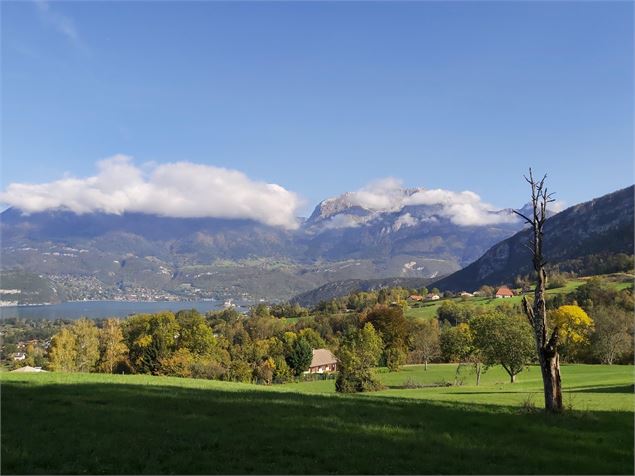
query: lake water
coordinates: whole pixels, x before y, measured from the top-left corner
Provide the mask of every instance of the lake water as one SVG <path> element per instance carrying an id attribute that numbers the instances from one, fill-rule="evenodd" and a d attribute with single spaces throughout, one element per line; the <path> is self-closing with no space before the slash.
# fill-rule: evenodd
<path id="1" fill-rule="evenodd" d="M 165 310 L 176 311 L 186 309 L 195 309 L 202 313 L 222 309 L 223 301 L 195 301 L 173 302 L 134 302 L 112 301 L 82 301 L 80 302 L 68 302 L 59 304 L 35 306 L 0 307 L 0 319 L 16 318 L 35 319 L 78 319 L 82 317 L 93 318 L 124 317 L 138 313 L 152 313 Z M 236 302 L 238 311 L 244 311 L 251 303 Z"/>

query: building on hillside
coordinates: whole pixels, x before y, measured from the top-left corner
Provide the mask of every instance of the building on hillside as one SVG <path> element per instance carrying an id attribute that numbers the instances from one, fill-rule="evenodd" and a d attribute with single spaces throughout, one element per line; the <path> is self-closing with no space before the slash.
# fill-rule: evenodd
<path id="1" fill-rule="evenodd" d="M 13 360 L 16 361 L 21 361 L 26 359 L 26 353 L 22 352 L 17 352 L 13 354 Z"/>
<path id="2" fill-rule="evenodd" d="M 436 294 L 429 293 L 426 297 L 427 300 L 439 300 L 440 298 L 440 296 Z"/>
<path id="3" fill-rule="evenodd" d="M 420 302 L 424 300 L 424 297 L 420 295 L 410 295 L 408 298 L 409 301 L 418 302 Z"/>
<path id="4" fill-rule="evenodd" d="M 513 291 L 506 286 L 501 286 L 497 291 L 495 297 L 498 298 L 510 298 L 514 296 L 514 295 Z"/>
<path id="5" fill-rule="evenodd" d="M 313 349 L 312 361 L 307 372 L 310 373 L 318 373 L 333 372 L 337 370 L 337 359 L 330 350 L 326 349 Z"/>
<path id="6" fill-rule="evenodd" d="M 460 296 L 463 297 L 473 297 L 474 295 L 473 293 L 469 293 L 469 292 L 464 291 L 460 293 Z"/>

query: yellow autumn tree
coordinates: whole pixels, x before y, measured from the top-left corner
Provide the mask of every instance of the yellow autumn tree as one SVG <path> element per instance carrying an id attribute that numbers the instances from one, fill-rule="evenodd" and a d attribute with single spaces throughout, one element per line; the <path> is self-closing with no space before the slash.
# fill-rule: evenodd
<path id="1" fill-rule="evenodd" d="M 99 343 L 100 357 L 98 367 L 100 371 L 107 373 L 113 373 L 117 365 L 127 357 L 128 349 L 124 341 L 124 337 L 120 323 L 117 319 L 107 319 L 99 333 Z"/>
<path id="2" fill-rule="evenodd" d="M 559 339 L 561 344 L 564 356 L 571 357 L 588 343 L 589 339 L 594 327 L 593 319 L 580 307 L 576 305 L 564 305 L 554 310 L 549 312 L 549 317 L 552 327 L 557 326 Z"/>
<path id="3" fill-rule="evenodd" d="M 49 351 L 49 369 L 54 371 L 67 372 L 72 372 L 77 371 L 77 344 L 75 336 L 68 328 L 62 328 L 52 339 Z"/>

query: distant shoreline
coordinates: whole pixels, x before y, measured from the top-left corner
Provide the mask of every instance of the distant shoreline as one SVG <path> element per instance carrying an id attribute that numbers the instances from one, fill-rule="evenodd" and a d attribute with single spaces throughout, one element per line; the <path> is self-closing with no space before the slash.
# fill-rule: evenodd
<path id="1" fill-rule="evenodd" d="M 62 301 L 58 303 L 49 303 L 51 302 L 44 303 L 16 304 L 4 305 L 0 304 L 0 308 L 28 307 L 61 305 L 71 303 L 131 303 L 129 304 L 138 303 L 175 303 L 198 302 L 221 302 L 216 299 L 179 300 L 129 300 L 107 299 L 93 299 L 91 300 L 74 300 Z"/>
<path id="2" fill-rule="evenodd" d="M 44 319 L 78 319 L 82 317 L 94 318 L 125 317 L 134 314 L 160 312 L 166 310 L 174 312 L 185 309 L 195 309 L 202 313 L 224 309 L 224 302 L 219 300 L 173 301 L 132 301 L 109 300 L 66 301 L 62 303 L 12 306 L 0 306 L 0 321 L 9 318 Z M 236 301 L 237 308 L 242 312 L 253 303 L 249 301 Z"/>

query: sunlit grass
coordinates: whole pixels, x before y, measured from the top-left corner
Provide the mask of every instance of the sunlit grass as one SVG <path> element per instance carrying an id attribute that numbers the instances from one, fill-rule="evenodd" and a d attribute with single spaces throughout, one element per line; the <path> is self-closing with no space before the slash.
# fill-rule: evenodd
<path id="1" fill-rule="evenodd" d="M 2 374 L 2 473 L 179 473 L 183 474 L 304 473 L 412 473 L 459 474 L 464 473 L 633 474 L 633 366 L 563 366 L 564 389 L 577 397 L 573 410 L 555 417 L 521 411 L 521 403 L 528 393 L 539 396 L 540 376 L 535 368 L 521 374 L 518 383 L 509 384 L 503 371 L 494 367 L 484 374 L 481 386 L 475 387 L 469 374 L 461 387 L 402 389 L 404 380 L 433 383 L 454 378 L 455 365 L 439 364 L 428 367 L 410 366 L 397 373 L 377 372 L 387 389 L 379 393 L 345 396 L 335 394 L 333 380 L 267 387 L 245 384 L 139 375 L 69 374 Z"/>

